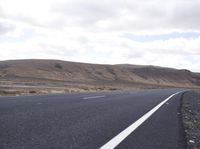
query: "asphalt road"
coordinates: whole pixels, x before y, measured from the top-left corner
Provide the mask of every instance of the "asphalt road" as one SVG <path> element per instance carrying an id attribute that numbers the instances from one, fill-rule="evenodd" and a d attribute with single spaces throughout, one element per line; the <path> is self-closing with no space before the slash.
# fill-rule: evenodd
<path id="1" fill-rule="evenodd" d="M 176 92 L 181 91 L 181 89 L 160 89 L 158 90 L 124 91 L 106 92 L 83 93 L 42 95 L 10 97 L 0 97 L 0 149 L 93 149 L 101 147 L 157 105 L 165 99 Z M 161 107 L 149 118 L 143 123 L 133 132 L 119 144 L 116 148 L 123 149 L 185 149 L 185 140 L 184 133 L 180 117 L 180 101 L 181 93 L 174 96 Z"/>

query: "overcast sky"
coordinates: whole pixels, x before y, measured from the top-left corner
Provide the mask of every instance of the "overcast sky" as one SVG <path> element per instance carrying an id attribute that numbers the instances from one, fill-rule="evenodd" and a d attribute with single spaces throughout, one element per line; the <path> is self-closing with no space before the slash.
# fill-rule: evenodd
<path id="1" fill-rule="evenodd" d="M 152 65 L 171 67 L 182 69 L 184 68 L 200 72 L 200 0 L 107 0 L 0 0 L 0 60 L 37 58 L 40 59 L 58 59 L 62 60 L 83 62 L 111 64 L 127 63 L 131 64 Z"/>

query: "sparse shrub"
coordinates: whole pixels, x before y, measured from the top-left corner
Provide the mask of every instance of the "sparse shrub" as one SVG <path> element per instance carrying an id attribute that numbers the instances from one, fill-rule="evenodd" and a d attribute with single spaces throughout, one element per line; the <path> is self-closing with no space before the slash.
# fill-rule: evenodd
<path id="1" fill-rule="evenodd" d="M 59 69 L 63 69 L 62 65 L 57 63 L 56 65 L 55 63 L 55 67 Z"/>
<path id="2" fill-rule="evenodd" d="M 0 89 L 0 95 L 12 95 L 19 94 L 19 92 L 17 91 L 12 90 L 8 90 Z"/>
<path id="3" fill-rule="evenodd" d="M 110 88 L 109 90 L 113 91 L 118 90 L 117 88 Z"/>
<path id="4" fill-rule="evenodd" d="M 32 94 L 37 93 L 36 91 L 32 90 L 28 92 Z"/>

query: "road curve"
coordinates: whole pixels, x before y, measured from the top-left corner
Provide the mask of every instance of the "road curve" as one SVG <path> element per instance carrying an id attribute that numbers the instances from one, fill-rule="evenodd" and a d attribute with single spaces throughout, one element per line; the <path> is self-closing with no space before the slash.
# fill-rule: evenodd
<path id="1" fill-rule="evenodd" d="M 101 147 L 156 106 L 174 93 L 181 91 L 181 89 L 157 89 L 155 90 L 145 90 L 105 92 L 82 93 L 64 94 L 37 95 L 33 96 L 4 97 L 0 97 L 0 148 L 5 149 L 93 149 Z M 171 98 L 133 132 L 117 145 L 116 148 L 125 149 L 185 149 L 185 140 L 184 133 L 180 117 L 180 104 L 181 92 Z"/>

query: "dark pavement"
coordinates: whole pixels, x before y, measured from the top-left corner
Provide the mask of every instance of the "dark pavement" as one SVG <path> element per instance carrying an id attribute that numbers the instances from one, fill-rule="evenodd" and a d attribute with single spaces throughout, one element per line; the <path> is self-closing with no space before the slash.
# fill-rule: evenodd
<path id="1" fill-rule="evenodd" d="M 126 91 L 104 92 L 83 93 L 42 95 L 30 96 L 6 97 L 0 97 L 0 149 L 83 149 L 92 149 L 99 148 L 138 119 L 173 93 L 180 91 L 180 89 L 160 89 L 156 90 Z M 117 146 L 117 148 L 132 149 L 185 149 L 185 140 L 181 121 L 180 120 L 180 93 L 167 102 L 136 130 Z"/>

